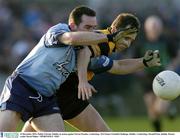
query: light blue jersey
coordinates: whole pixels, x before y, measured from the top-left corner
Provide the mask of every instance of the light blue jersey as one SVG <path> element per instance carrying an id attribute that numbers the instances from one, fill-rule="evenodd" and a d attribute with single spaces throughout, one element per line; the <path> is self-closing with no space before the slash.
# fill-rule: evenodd
<path id="1" fill-rule="evenodd" d="M 20 77 L 24 79 L 29 85 L 35 89 L 40 93 L 45 96 L 52 96 L 63 82 L 65 81 L 68 76 L 73 70 L 75 67 L 75 52 L 73 49 L 73 47 L 62 44 L 57 40 L 57 36 L 61 35 L 66 32 L 70 32 L 69 26 L 66 24 L 62 24 L 60 23 L 50 28 L 44 36 L 43 36 L 39 42 L 29 54 L 19 65 L 16 70 Z"/>

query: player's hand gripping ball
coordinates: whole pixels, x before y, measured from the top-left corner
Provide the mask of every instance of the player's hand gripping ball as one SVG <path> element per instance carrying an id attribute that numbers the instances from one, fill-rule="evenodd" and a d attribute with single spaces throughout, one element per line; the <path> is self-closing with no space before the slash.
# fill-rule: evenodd
<path id="1" fill-rule="evenodd" d="M 180 95 L 180 77 L 176 72 L 168 70 L 164 70 L 166 71 L 163 71 L 156 75 L 153 81 L 153 90 L 156 96 L 157 96 L 163 99 L 168 100 L 172 100 L 176 98 Z"/>

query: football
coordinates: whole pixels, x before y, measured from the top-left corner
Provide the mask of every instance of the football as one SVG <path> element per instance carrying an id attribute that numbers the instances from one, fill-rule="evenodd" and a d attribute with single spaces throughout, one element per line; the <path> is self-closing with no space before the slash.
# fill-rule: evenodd
<path id="1" fill-rule="evenodd" d="M 166 71 L 163 71 L 156 75 L 153 81 L 152 88 L 153 86 L 153 90 L 155 94 L 155 95 L 163 99 L 168 100 L 172 100 L 176 98 L 180 95 L 180 77 L 176 72 L 168 70 L 164 70 Z"/>

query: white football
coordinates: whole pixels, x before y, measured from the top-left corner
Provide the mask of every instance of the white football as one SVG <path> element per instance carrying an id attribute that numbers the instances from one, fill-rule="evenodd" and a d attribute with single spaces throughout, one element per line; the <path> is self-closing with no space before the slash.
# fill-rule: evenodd
<path id="1" fill-rule="evenodd" d="M 180 95 L 180 77 L 176 72 L 168 70 L 164 70 L 166 71 L 163 71 L 156 75 L 153 81 L 153 90 L 156 96 L 157 96 L 163 99 L 168 100 L 172 100 L 176 98 Z"/>

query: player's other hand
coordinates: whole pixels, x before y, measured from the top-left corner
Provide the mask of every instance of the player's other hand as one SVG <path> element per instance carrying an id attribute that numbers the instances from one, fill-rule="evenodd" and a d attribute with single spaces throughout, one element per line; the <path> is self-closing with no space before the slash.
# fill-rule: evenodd
<path id="1" fill-rule="evenodd" d="M 86 100 L 90 99 L 91 95 L 92 97 L 93 92 L 97 92 L 97 91 L 92 85 L 87 82 L 79 82 L 78 89 L 78 99 Z"/>
<path id="2" fill-rule="evenodd" d="M 135 28 L 124 28 L 126 29 L 121 29 L 114 33 L 110 34 L 107 35 L 108 41 L 114 42 L 115 43 L 127 35 L 132 33 L 136 33 L 139 31 Z"/>
<path id="3" fill-rule="evenodd" d="M 146 67 L 161 66 L 160 57 L 159 51 L 158 50 L 152 51 L 153 50 L 150 50 L 146 51 L 146 52 L 143 58 L 143 62 Z"/>

